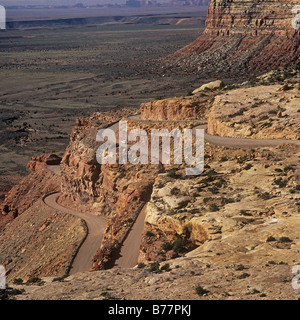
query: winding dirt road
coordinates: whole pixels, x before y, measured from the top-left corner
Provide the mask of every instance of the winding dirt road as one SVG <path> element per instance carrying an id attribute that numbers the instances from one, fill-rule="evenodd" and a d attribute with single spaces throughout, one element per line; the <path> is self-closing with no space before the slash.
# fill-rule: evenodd
<path id="1" fill-rule="evenodd" d="M 88 230 L 88 234 L 86 238 L 83 242 L 73 262 L 70 274 L 87 271 L 89 270 L 92 264 L 91 260 L 101 245 L 106 223 L 107 220 L 104 217 L 81 213 L 77 211 L 66 208 L 58 204 L 57 199 L 60 193 L 52 193 L 43 198 L 44 203 L 50 207 L 58 211 L 74 215 L 84 220 Z M 122 245 L 120 253 L 115 262 L 114 266 L 124 267 L 123 268 L 136 266 L 137 262 L 140 244 L 144 227 L 145 214 L 146 210 L 146 204 L 141 211 L 132 229 Z M 210 135 L 206 133 L 207 124 L 202 121 L 199 121 L 199 125 L 193 128 L 194 134 L 196 129 L 205 129 L 205 141 L 215 145 L 225 146 L 226 147 L 261 147 L 274 146 L 286 143 L 296 144 L 300 145 L 300 141 L 291 140 L 255 139 L 248 139 L 224 137 Z M 56 174 L 60 175 L 60 166 L 47 166 L 47 168 Z M 120 128 L 117 122 L 108 127 L 116 132 Z M 140 120 L 140 115 L 135 115 L 128 118 L 134 120 Z"/>
<path id="2" fill-rule="evenodd" d="M 120 251 L 119 256 L 116 260 L 114 266 L 125 268 L 130 268 L 135 266 L 138 262 L 138 258 L 140 246 L 142 238 L 142 234 L 144 230 L 144 224 L 146 213 L 146 204 L 141 211 L 138 217 L 129 234 L 125 240 L 122 246 Z"/>
<path id="3" fill-rule="evenodd" d="M 204 129 L 204 137 L 205 141 L 215 145 L 223 146 L 228 147 L 261 147 L 276 146 L 282 144 L 289 143 L 296 144 L 300 145 L 300 140 L 273 139 L 262 139 L 242 138 L 224 137 L 211 135 L 207 133 L 207 120 L 199 120 L 197 126 L 193 127 L 193 133 L 195 134 L 195 129 Z M 132 120 L 145 121 L 150 121 L 148 120 L 141 120 L 141 115 L 137 114 L 128 118 Z M 172 122 L 171 120 L 155 120 L 155 122 Z M 186 120 L 178 120 L 173 122 L 186 122 Z M 114 129 L 116 129 L 117 124 L 114 124 Z"/>
<path id="4" fill-rule="evenodd" d="M 48 206 L 58 211 L 76 216 L 84 220 L 86 224 L 88 231 L 87 236 L 80 247 L 73 261 L 71 271 L 70 269 L 70 274 L 74 274 L 78 272 L 83 272 L 89 270 L 92 264 L 91 260 L 101 245 L 104 232 L 107 220 L 100 216 L 96 216 L 91 214 L 87 214 L 81 213 L 77 211 L 66 208 L 62 206 L 57 203 L 57 199 L 60 193 L 52 193 L 47 195 L 43 199 L 44 203 Z"/>
<path id="5" fill-rule="evenodd" d="M 276 146 L 282 144 L 289 143 L 296 144 L 300 145 L 300 141 L 298 140 L 273 139 L 258 139 L 244 138 L 240 138 L 224 137 L 211 135 L 206 132 L 207 126 L 206 124 L 201 124 L 193 128 L 194 133 L 196 129 L 204 129 L 205 131 L 204 137 L 205 141 L 210 143 L 216 145 L 227 147 L 250 147 L 248 148 L 257 147 L 261 147 Z"/>

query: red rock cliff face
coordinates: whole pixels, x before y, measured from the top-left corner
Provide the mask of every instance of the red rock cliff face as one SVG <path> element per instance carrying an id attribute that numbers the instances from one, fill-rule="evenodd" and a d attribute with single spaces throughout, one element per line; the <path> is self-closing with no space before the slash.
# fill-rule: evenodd
<path id="1" fill-rule="evenodd" d="M 291 11 L 294 6 L 299 5 L 299 1 L 293 0 L 253 1 L 229 0 L 211 0 L 209 5 L 206 23 L 206 28 L 202 35 L 191 44 L 178 52 L 172 57 L 176 65 L 182 68 L 191 67 L 199 72 L 207 75 L 220 74 L 239 74 L 249 72 L 254 74 L 279 67 L 295 66 L 299 61 L 300 51 L 300 32 L 294 29 L 292 25 L 292 20 L 297 15 Z"/>
<path id="2" fill-rule="evenodd" d="M 125 164 L 127 165 L 111 164 L 100 165 L 96 159 L 96 151 L 99 145 L 96 141 L 96 132 L 102 127 L 85 127 L 84 123 L 75 127 L 70 138 L 70 142 L 67 148 L 61 163 L 61 179 L 62 183 L 61 188 L 62 192 L 59 202 L 68 207 L 72 207 L 80 211 L 98 215 L 102 215 L 108 218 L 105 232 L 101 247 L 93 258 L 93 265 L 91 270 L 105 269 L 113 265 L 114 254 L 118 251 L 128 232 L 132 226 L 144 205 L 150 198 L 155 177 L 162 170 L 161 166 L 150 166 Z"/>

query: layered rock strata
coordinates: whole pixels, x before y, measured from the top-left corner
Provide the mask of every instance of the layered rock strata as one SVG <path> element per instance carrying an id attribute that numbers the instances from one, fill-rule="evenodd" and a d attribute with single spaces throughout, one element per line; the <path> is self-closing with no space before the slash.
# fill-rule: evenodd
<path id="1" fill-rule="evenodd" d="M 294 0 L 260 1 L 250 1 L 212 0 L 209 4 L 205 30 L 202 35 L 191 44 L 166 59 L 166 61 L 172 61 L 168 64 L 182 68 L 191 68 L 206 76 L 218 74 L 229 75 L 255 74 L 280 67 L 294 66 L 299 62 L 300 50 L 300 31 L 293 28 L 292 23 L 296 18 L 296 13 L 291 11 L 295 6 L 299 5 L 298 1 Z"/>
<path id="2" fill-rule="evenodd" d="M 140 107 L 142 120 L 153 120 L 151 121 L 160 120 L 189 120 L 202 119 L 207 115 L 207 111 L 210 107 L 216 93 L 209 90 L 204 92 L 200 92 L 194 96 L 189 92 L 188 96 L 182 97 L 170 98 L 158 100 L 146 103 L 142 103 Z"/>

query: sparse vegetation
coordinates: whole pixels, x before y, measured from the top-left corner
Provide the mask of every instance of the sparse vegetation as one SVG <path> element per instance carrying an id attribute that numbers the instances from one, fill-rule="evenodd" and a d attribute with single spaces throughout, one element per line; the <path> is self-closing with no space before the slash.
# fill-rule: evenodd
<path id="1" fill-rule="evenodd" d="M 176 169 L 172 169 L 167 172 L 167 177 L 173 178 L 177 178 L 178 177 L 176 172 L 178 171 Z"/>
<path id="2" fill-rule="evenodd" d="M 145 266 L 145 264 L 143 263 L 139 263 L 137 266 L 138 269 L 143 269 Z"/>
<path id="3" fill-rule="evenodd" d="M 241 264 L 239 265 L 234 269 L 237 271 L 241 271 L 245 269 L 245 266 Z"/>
<path id="4" fill-rule="evenodd" d="M 287 165 L 289 166 L 285 166 L 283 170 L 284 172 L 293 171 L 295 170 L 292 165 Z"/>
<path id="5" fill-rule="evenodd" d="M 287 180 L 283 180 L 282 178 L 279 178 L 274 180 L 274 184 L 278 185 L 281 189 L 282 188 L 286 187 L 286 186 L 288 182 Z"/>
<path id="6" fill-rule="evenodd" d="M 170 242 L 164 242 L 161 247 L 162 247 L 163 250 L 168 251 L 173 249 L 173 244 Z"/>
<path id="7" fill-rule="evenodd" d="M 272 236 L 269 236 L 266 240 L 266 242 L 272 242 L 276 241 L 276 238 Z"/>
<path id="8" fill-rule="evenodd" d="M 172 196 L 173 195 L 177 195 L 180 194 L 180 191 L 177 187 L 173 187 L 175 188 L 172 188 L 170 192 Z"/>
<path id="9" fill-rule="evenodd" d="M 8 287 L 5 289 L 0 289 L 0 300 L 10 300 L 14 299 L 14 296 L 19 295 L 20 295 L 26 291 L 23 289 L 21 290 L 13 288 Z"/>
<path id="10" fill-rule="evenodd" d="M 171 271 L 170 264 L 167 263 L 165 264 L 161 267 L 162 272 L 163 271 Z"/>
<path id="11" fill-rule="evenodd" d="M 209 205 L 209 210 L 213 212 L 219 211 L 219 208 L 217 204 L 213 203 Z"/>
<path id="12" fill-rule="evenodd" d="M 147 232 L 146 230 L 146 234 L 145 232 L 146 237 L 154 237 L 155 236 L 154 233 L 148 230 Z"/>
<path id="13" fill-rule="evenodd" d="M 202 296 L 209 294 L 209 292 L 206 288 L 205 290 L 201 285 L 198 285 L 195 289 L 195 293 L 201 297 Z"/>
<path id="14" fill-rule="evenodd" d="M 252 168 L 254 166 L 252 164 L 248 163 L 244 168 L 244 170 L 248 170 Z"/>
<path id="15" fill-rule="evenodd" d="M 272 199 L 271 198 L 271 197 L 270 193 L 266 192 L 262 193 L 263 194 L 258 193 L 258 197 L 264 200 Z"/>
<path id="16" fill-rule="evenodd" d="M 63 279 L 65 279 L 70 275 L 66 274 L 64 275 L 63 275 L 59 277 L 54 278 L 52 281 L 53 282 L 57 282 L 55 281 L 61 282 L 65 280 Z"/>
<path id="17" fill-rule="evenodd" d="M 153 262 L 150 264 L 149 271 L 154 272 L 158 272 L 160 268 L 160 263 L 158 261 L 154 261 L 156 262 Z"/>
<path id="18" fill-rule="evenodd" d="M 15 278 L 13 281 L 13 285 L 14 284 L 20 285 L 23 284 L 23 279 L 19 278 Z"/>
<path id="19" fill-rule="evenodd" d="M 239 279 L 244 279 L 250 276 L 250 274 L 246 273 L 244 273 L 236 277 Z"/>
<path id="20" fill-rule="evenodd" d="M 43 285 L 44 283 L 45 282 L 41 279 L 37 277 L 33 277 L 31 278 L 25 283 L 28 284 Z"/>
<path id="21" fill-rule="evenodd" d="M 259 121 L 264 121 L 269 119 L 269 116 L 267 115 L 262 115 L 264 116 L 260 116 L 258 120 Z"/>
<path id="22" fill-rule="evenodd" d="M 186 242 L 183 238 L 179 237 L 174 241 L 172 249 L 176 252 L 178 253 L 186 251 L 185 250 Z"/>
<path id="23" fill-rule="evenodd" d="M 279 238 L 279 242 L 284 243 L 292 242 L 292 240 L 288 237 L 284 236 Z"/>

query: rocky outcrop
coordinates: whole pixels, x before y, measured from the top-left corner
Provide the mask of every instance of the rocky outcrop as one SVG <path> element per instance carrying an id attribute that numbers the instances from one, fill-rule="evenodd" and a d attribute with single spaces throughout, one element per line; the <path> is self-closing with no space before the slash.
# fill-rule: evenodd
<path id="1" fill-rule="evenodd" d="M 182 255 L 193 259 L 195 252 L 200 253 L 207 263 L 217 265 L 236 263 L 262 265 L 264 259 L 279 261 L 284 258 L 283 250 L 296 249 L 290 240 L 283 238 L 282 242 L 278 239 L 289 233 L 292 239 L 297 238 L 294 224 L 299 214 L 299 203 L 297 199 L 299 192 L 299 167 L 296 162 L 299 154 L 299 147 L 287 145 L 267 149 L 246 150 L 228 149 L 220 147 L 206 146 L 206 159 L 210 159 L 202 176 L 190 178 L 184 177 L 181 170 L 174 171 L 159 175 L 154 186 L 151 199 L 147 206 L 146 224 L 139 257 L 139 262 L 160 261 L 176 258 Z M 187 253 L 193 246 L 199 248 Z M 287 259 L 292 262 L 292 254 Z M 175 260 L 173 266 L 181 259 Z M 282 158 L 278 161 L 279 153 Z M 257 264 L 253 263 L 256 258 Z"/>
<path id="2" fill-rule="evenodd" d="M 133 299 L 158 300 L 172 299 L 201 300 L 287 300 L 299 298 L 299 292 L 291 286 L 297 282 L 297 274 L 292 272 L 298 261 L 300 240 L 299 235 L 300 222 L 299 217 L 300 208 L 299 199 L 300 186 L 299 173 L 299 150 L 297 146 L 289 145 L 251 150 L 217 147 L 206 145 L 206 170 L 201 177 L 184 178 L 179 170 L 160 175 L 154 186 L 147 217 L 146 230 L 142 244 L 141 257 L 146 261 L 153 261 L 148 264 L 139 264 L 137 268 L 117 268 L 89 273 L 80 273 L 70 276 L 59 282 L 52 282 L 51 278 L 45 279 L 46 283 L 41 287 L 34 285 L 13 285 L 19 289 L 23 288 L 27 291 L 15 298 L 27 300 L 40 299 L 46 300 L 53 299 L 118 299 L 129 300 Z M 195 240 L 196 235 L 200 241 L 200 234 L 208 239 L 194 250 L 185 254 L 180 251 L 188 243 L 183 240 Z M 197 220 L 190 232 L 182 232 L 193 220 Z"/>
<path id="3" fill-rule="evenodd" d="M 267 74 L 258 79 L 256 84 L 252 85 L 247 82 L 239 88 L 234 89 L 216 97 L 208 116 L 208 125 L 207 130 L 209 134 L 227 137 L 244 138 L 269 139 L 277 139 L 300 140 L 300 127 L 299 123 L 300 117 L 299 113 L 300 97 L 298 85 L 299 77 L 295 71 L 283 74 L 279 72 Z M 273 77 L 281 79 L 281 83 L 273 84 Z"/>
<path id="4" fill-rule="evenodd" d="M 147 205 L 145 223 L 145 229 L 141 245 L 139 257 L 139 262 L 143 263 L 151 261 L 156 261 L 173 258 L 177 257 L 191 250 L 204 243 L 209 237 L 207 226 L 199 217 L 196 213 L 197 209 L 194 205 L 194 198 L 189 195 L 187 191 L 190 186 L 190 182 L 178 178 L 174 180 L 174 176 L 169 173 L 161 174 L 156 180 L 151 198 Z"/>
<path id="5" fill-rule="evenodd" d="M 105 233 L 101 247 L 93 259 L 93 265 L 91 270 L 105 269 L 113 266 L 114 261 L 117 257 L 123 242 L 126 238 L 129 232 L 145 204 L 150 200 L 152 189 L 155 177 L 162 169 L 160 166 L 156 166 L 148 168 L 144 166 L 122 165 L 112 168 L 109 166 L 102 166 L 102 175 L 103 173 L 102 188 L 103 192 L 100 194 L 99 201 L 102 208 L 110 217 L 106 227 Z M 110 179 L 113 175 L 113 180 Z"/>
<path id="6" fill-rule="evenodd" d="M 289 35 L 293 36 L 295 32 L 292 27 L 292 19 L 295 15 L 292 11 L 294 6 L 298 5 L 298 2 L 294 0 L 279 0 L 273 1 L 269 0 L 261 2 L 262 1 L 228 1 L 212 0 L 209 5 L 206 23 L 206 34 L 222 34 L 227 35 L 231 33 L 243 32 L 256 35 L 261 34 L 274 33 L 278 35 Z"/>
<path id="7" fill-rule="evenodd" d="M 203 119 L 207 112 L 216 93 L 217 92 L 211 91 L 207 91 L 207 92 L 195 95 L 190 94 L 190 95 L 183 97 L 163 99 L 141 104 L 140 111 L 141 109 L 141 120 L 188 120 Z"/>
<path id="8" fill-rule="evenodd" d="M 58 156 L 54 154 L 44 154 L 44 155 L 32 157 L 28 164 L 28 168 L 31 172 L 40 170 L 42 168 L 48 165 L 59 165 L 61 161 L 61 157 Z"/>
<path id="9" fill-rule="evenodd" d="M 179 99 L 166 99 L 160 100 L 141 104 L 141 119 L 148 120 L 180 120 L 188 118 L 192 119 L 196 119 L 201 117 L 201 112 L 203 115 L 204 108 L 196 102 L 192 101 L 192 99 L 187 100 Z"/>
<path id="10" fill-rule="evenodd" d="M 218 80 L 215 81 L 207 83 L 196 89 L 192 92 L 192 94 L 196 94 L 203 91 L 208 90 L 213 90 L 221 88 L 225 86 L 223 82 L 224 81 Z"/>
<path id="11" fill-rule="evenodd" d="M 224 76 L 262 73 L 263 71 L 274 69 L 280 67 L 294 66 L 299 62 L 300 50 L 300 32 L 292 27 L 292 20 L 296 15 L 292 12 L 292 8 L 300 3 L 295 0 L 259 1 L 248 1 L 212 0 L 209 4 L 208 13 L 206 23 L 206 28 L 202 35 L 191 44 L 166 59 L 166 62 L 170 61 L 169 66 L 184 68 L 191 68 L 207 77 L 210 73 L 212 75 L 221 74 Z"/>
<path id="12" fill-rule="evenodd" d="M 79 127 L 83 127 L 84 129 L 91 128 L 100 127 L 104 127 L 108 125 L 121 119 L 121 118 L 130 116 L 136 113 L 136 111 L 137 110 L 124 107 L 120 108 L 116 107 L 118 108 L 111 110 L 108 111 L 98 112 L 93 113 L 90 117 L 78 118 L 76 120 L 74 130 L 78 129 Z"/>
<path id="13" fill-rule="evenodd" d="M 110 267 L 114 262 L 115 257 L 119 250 L 129 231 L 146 202 L 150 199 L 153 184 L 157 173 L 163 170 L 162 166 L 130 165 L 108 164 L 102 165 L 97 162 L 96 155 L 96 151 L 100 144 L 95 140 L 97 131 L 102 127 L 106 127 L 108 123 L 104 123 L 98 127 L 75 127 L 71 136 L 70 142 L 63 157 L 61 165 L 61 170 L 62 188 L 59 203 L 68 207 L 73 207 L 82 212 L 86 212 L 97 215 L 104 215 L 108 220 L 102 245 L 93 259 L 93 265 L 91 270 L 97 270 Z"/>

